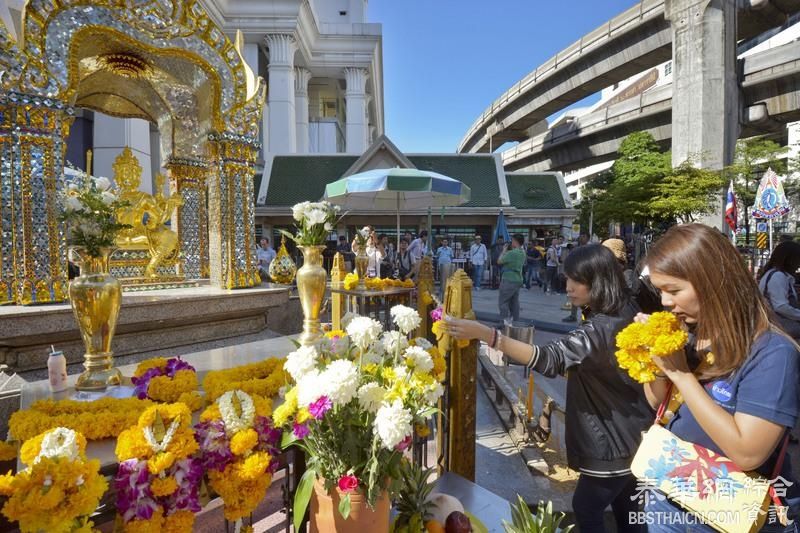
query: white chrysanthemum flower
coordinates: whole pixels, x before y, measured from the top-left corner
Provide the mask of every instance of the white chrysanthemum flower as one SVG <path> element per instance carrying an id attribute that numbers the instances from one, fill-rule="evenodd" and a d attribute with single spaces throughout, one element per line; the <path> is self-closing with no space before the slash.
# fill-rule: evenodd
<path id="1" fill-rule="evenodd" d="M 387 391 L 377 383 L 371 382 L 362 386 L 358 391 L 358 400 L 362 408 L 371 413 L 377 412 L 382 403 Z"/>
<path id="2" fill-rule="evenodd" d="M 310 225 L 317 225 L 324 224 L 328 217 L 328 213 L 326 211 L 319 209 L 310 209 L 306 214 L 306 219 Z"/>
<path id="3" fill-rule="evenodd" d="M 394 322 L 402 333 L 406 335 L 417 328 L 421 322 L 420 314 L 413 308 L 401 305 L 396 305 L 390 309 L 390 313 Z"/>
<path id="4" fill-rule="evenodd" d="M 117 201 L 117 196 L 112 193 L 111 192 L 106 190 L 101 193 L 101 199 L 105 205 L 110 205 Z"/>
<path id="5" fill-rule="evenodd" d="M 65 198 L 64 206 L 67 211 L 77 211 L 82 209 L 83 205 L 79 198 L 75 196 L 69 196 Z"/>
<path id="6" fill-rule="evenodd" d="M 419 347 L 424 349 L 427 350 L 431 349 L 433 346 L 433 344 L 425 338 L 421 337 L 418 337 L 414 339 L 414 344 Z"/>
<path id="7" fill-rule="evenodd" d="M 361 349 L 365 349 L 377 340 L 382 331 L 382 325 L 377 321 L 368 317 L 356 316 L 347 326 L 346 331 L 356 345 Z"/>
<path id="8" fill-rule="evenodd" d="M 424 397 L 426 402 L 431 405 L 435 405 L 444 393 L 444 388 L 442 384 L 437 381 L 430 389 L 426 392 Z"/>
<path id="9" fill-rule="evenodd" d="M 384 403 L 377 411 L 375 422 L 375 429 L 385 448 L 392 450 L 409 435 L 413 432 L 411 423 L 413 418 L 409 410 L 404 408 L 401 401 L 396 400 L 390 404 Z"/>
<path id="10" fill-rule="evenodd" d="M 410 369 L 405 365 L 401 364 L 394 367 L 393 369 L 397 380 L 401 381 L 406 379 L 410 373 Z"/>
<path id="11" fill-rule="evenodd" d="M 319 381 L 324 395 L 328 396 L 334 405 L 345 405 L 356 396 L 358 390 L 359 374 L 358 369 L 352 361 L 344 359 L 331 362 L 325 370 L 319 375 Z"/>
<path id="12" fill-rule="evenodd" d="M 428 373 L 433 369 L 434 363 L 429 353 L 423 348 L 416 346 L 411 346 L 403 354 L 406 359 L 407 365 L 416 372 L 423 373 Z"/>
<path id="13" fill-rule="evenodd" d="M 326 392 L 322 389 L 321 374 L 315 369 L 305 374 L 297 383 L 298 399 L 298 407 L 307 407 L 318 399 Z"/>
<path id="14" fill-rule="evenodd" d="M 318 351 L 312 346 L 302 346 L 295 351 L 289 354 L 284 364 L 284 368 L 297 383 L 307 373 L 316 367 L 318 359 Z"/>
<path id="15" fill-rule="evenodd" d="M 110 180 L 106 177 L 98 177 L 94 179 L 94 183 L 97 190 L 103 192 L 108 190 L 111 186 Z"/>
<path id="16" fill-rule="evenodd" d="M 301 221 L 306 212 L 310 206 L 310 202 L 305 201 L 300 203 L 296 204 L 292 207 L 293 218 L 297 221 Z"/>
<path id="17" fill-rule="evenodd" d="M 329 232 L 333 230 L 333 224 L 329 222 L 326 222 L 324 228 L 325 226 L 325 230 Z"/>
<path id="18" fill-rule="evenodd" d="M 346 330 L 351 321 L 359 315 L 357 315 L 349 311 L 344 314 L 344 315 L 341 319 L 341 324 L 342 328 Z"/>
<path id="19" fill-rule="evenodd" d="M 400 331 L 390 331 L 384 333 L 382 337 L 382 345 L 386 352 L 390 354 L 396 354 L 399 346 L 399 351 L 403 352 L 409 345 L 407 338 Z"/>

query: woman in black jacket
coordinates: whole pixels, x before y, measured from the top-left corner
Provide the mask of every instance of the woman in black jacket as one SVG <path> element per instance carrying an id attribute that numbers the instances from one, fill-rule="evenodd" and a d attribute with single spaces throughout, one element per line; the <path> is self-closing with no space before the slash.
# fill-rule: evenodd
<path id="1" fill-rule="evenodd" d="M 447 332 L 457 339 L 480 339 L 517 361 L 548 377 L 563 375 L 567 376 L 566 425 L 566 446 L 569 466 L 581 473 L 573 499 L 573 507 L 581 533 L 605 531 L 603 517 L 605 508 L 611 504 L 617 524 L 617 531 L 641 531 L 645 527 L 629 523 L 629 513 L 640 512 L 640 503 L 636 495 L 636 481 L 630 471 L 630 464 L 640 442 L 642 432 L 652 424 L 654 414 L 646 400 L 642 387 L 617 366 L 615 338 L 618 332 L 633 321 L 637 309 L 630 297 L 620 266 L 611 251 L 599 244 L 575 248 L 566 260 L 564 268 L 567 279 L 567 293 L 573 305 L 581 306 L 584 313 L 584 323 L 563 338 L 541 346 L 527 344 L 504 337 L 497 331 L 476 321 L 448 319 Z"/>

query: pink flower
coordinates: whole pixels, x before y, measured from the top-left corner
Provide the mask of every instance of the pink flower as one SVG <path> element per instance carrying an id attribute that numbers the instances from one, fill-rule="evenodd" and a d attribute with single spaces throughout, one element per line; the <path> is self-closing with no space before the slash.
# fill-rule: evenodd
<path id="1" fill-rule="evenodd" d="M 305 438 L 309 433 L 310 431 L 307 424 L 301 424 L 295 423 L 293 426 L 293 433 L 297 439 L 301 439 Z"/>
<path id="2" fill-rule="evenodd" d="M 338 487 L 341 492 L 348 493 L 353 492 L 359 487 L 359 482 L 356 476 L 351 474 L 349 474 L 341 477 L 338 481 Z"/>
<path id="3" fill-rule="evenodd" d="M 437 321 L 442 320 L 443 314 L 443 308 L 440 306 L 430 312 L 430 315 L 433 321 Z"/>
<path id="4" fill-rule="evenodd" d="M 332 402 L 327 396 L 323 395 L 318 399 L 314 402 L 310 404 L 308 408 L 310 413 L 314 418 L 318 420 L 324 417 L 325 413 L 332 408 Z"/>
<path id="5" fill-rule="evenodd" d="M 409 448 L 412 442 L 412 435 L 408 435 L 400 442 L 395 446 L 395 450 L 400 451 L 404 451 Z"/>

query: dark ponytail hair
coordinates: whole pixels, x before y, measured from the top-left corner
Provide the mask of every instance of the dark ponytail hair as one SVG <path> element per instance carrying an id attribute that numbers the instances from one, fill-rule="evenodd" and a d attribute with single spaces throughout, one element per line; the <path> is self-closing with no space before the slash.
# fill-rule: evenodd
<path id="1" fill-rule="evenodd" d="M 611 315 L 618 315 L 630 300 L 630 295 L 619 262 L 611 251 L 602 245 L 593 244 L 574 248 L 570 253 L 564 263 L 564 272 L 567 277 L 574 281 L 590 287 L 590 300 L 589 307 L 593 312 Z"/>

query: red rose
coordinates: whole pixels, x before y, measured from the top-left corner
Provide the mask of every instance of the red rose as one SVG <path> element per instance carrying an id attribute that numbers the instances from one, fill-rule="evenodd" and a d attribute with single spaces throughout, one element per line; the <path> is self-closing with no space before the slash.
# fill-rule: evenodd
<path id="1" fill-rule="evenodd" d="M 338 487 L 341 492 L 348 493 L 353 492 L 359 487 L 359 482 L 356 476 L 352 475 L 343 475 L 338 481 Z"/>

